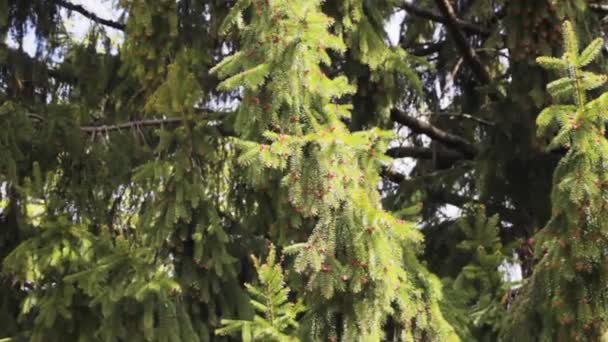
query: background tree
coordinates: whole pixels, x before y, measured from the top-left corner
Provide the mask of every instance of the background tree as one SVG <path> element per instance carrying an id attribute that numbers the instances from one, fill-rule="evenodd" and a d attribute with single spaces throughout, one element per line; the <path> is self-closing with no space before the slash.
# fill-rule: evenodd
<path id="1" fill-rule="evenodd" d="M 100 16 L 84 2 L 0 0 L 0 261 L 0 337 L 35 341 L 84 340 L 239 340 L 240 336 L 215 335 L 222 319 L 252 320 L 255 312 L 243 283 L 256 284 L 257 272 L 248 255 L 267 255 L 270 241 L 276 246 L 292 302 L 302 298 L 308 310 L 297 317 L 300 329 L 320 339 L 350 340 L 354 337 L 373 339 L 446 340 L 455 331 L 463 338 L 497 340 L 499 325 L 508 338 L 515 329 L 495 321 L 500 315 L 485 316 L 482 330 L 475 320 L 458 321 L 456 312 L 471 312 L 482 302 L 506 310 L 512 296 L 524 298 L 518 291 L 503 293 L 502 274 L 494 267 L 516 254 L 524 277 L 529 278 L 542 254 L 535 234 L 556 214 L 551 208 L 552 175 L 566 148 L 546 151 L 547 137 L 536 135 L 536 116 L 551 103 L 545 86 L 550 79 L 534 58 L 561 55 L 562 21 L 569 19 L 582 43 L 604 34 L 605 3 L 579 0 L 419 0 L 234 1 L 214 0 L 111 0 L 115 16 Z M 481 272 L 480 280 L 493 280 L 465 301 L 449 279 L 462 279 L 481 259 L 456 247 L 473 244 L 502 254 Z M 458 222 L 499 214 L 495 224 L 479 225 L 483 239 L 460 229 Z M 76 38 L 68 28 L 70 20 L 91 24 L 84 40 Z M 464 211 L 468 203 L 484 205 L 486 214 Z M 538 334 L 543 323 L 531 318 L 527 326 Z M 604 47 L 594 68 L 604 70 Z M 446 300 L 441 300 L 440 283 L 433 274 L 444 280 Z M 503 248 L 495 246 L 494 228 Z"/>
<path id="2" fill-rule="evenodd" d="M 497 226 L 499 219 L 497 214 L 491 217 L 486 216 L 483 206 L 477 205 L 466 208 L 463 216 L 456 222 L 465 237 L 456 247 L 456 255 L 469 261 L 454 279 L 448 277 L 444 278 L 444 311 L 462 339 L 469 341 L 495 341 L 498 334 L 501 330 L 502 322 L 507 315 L 506 299 L 508 299 L 510 289 L 515 285 L 506 281 L 505 261 L 510 260 L 509 255 L 512 251 L 513 246 L 503 246 L 500 241 Z"/>

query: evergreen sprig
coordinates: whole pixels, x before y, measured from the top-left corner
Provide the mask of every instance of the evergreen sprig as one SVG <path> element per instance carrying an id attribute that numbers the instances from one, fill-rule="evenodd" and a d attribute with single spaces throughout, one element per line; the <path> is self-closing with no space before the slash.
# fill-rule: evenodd
<path id="1" fill-rule="evenodd" d="M 242 320 L 222 319 L 222 327 L 216 330 L 217 335 L 228 335 L 240 331 L 242 341 L 271 341 L 278 342 L 299 341 L 298 334 L 298 316 L 306 310 L 301 299 L 294 303 L 289 301 L 290 289 L 286 285 L 282 268 L 277 259 L 275 246 L 271 245 L 266 260 L 262 265 L 259 259 L 252 257 L 258 277 L 258 284 L 245 284 L 250 297 L 250 301 L 256 312 L 252 321 Z"/>

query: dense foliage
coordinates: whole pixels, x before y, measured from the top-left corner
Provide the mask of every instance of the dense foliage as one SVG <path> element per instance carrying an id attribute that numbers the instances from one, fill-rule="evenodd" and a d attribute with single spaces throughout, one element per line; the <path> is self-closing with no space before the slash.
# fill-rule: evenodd
<path id="1" fill-rule="evenodd" d="M 76 3 L 68 0 L 0 0 L 0 341 L 599 341 L 607 332 L 606 220 L 605 127 L 607 102 L 604 40 L 608 5 L 580 0 L 229 0 L 129 0 Z M 113 9 L 104 14 L 92 9 L 101 6 Z M 522 280 L 512 277 L 520 269 Z"/>

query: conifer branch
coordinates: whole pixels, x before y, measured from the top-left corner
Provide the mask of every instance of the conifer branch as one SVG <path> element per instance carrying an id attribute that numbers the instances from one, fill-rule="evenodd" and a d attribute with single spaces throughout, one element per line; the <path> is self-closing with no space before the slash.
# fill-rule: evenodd
<path id="1" fill-rule="evenodd" d="M 408 2 L 403 2 L 400 7 L 404 10 L 410 14 L 426 19 L 436 22 L 447 24 L 448 19 L 441 15 L 434 12 L 417 6 L 413 4 Z M 482 27 L 465 21 L 460 19 L 456 19 L 456 24 L 466 32 L 468 33 L 484 35 L 489 35 L 492 33 L 490 31 Z"/>
<path id="2" fill-rule="evenodd" d="M 66 9 L 70 11 L 74 11 L 91 20 L 95 22 L 118 30 L 123 31 L 125 30 L 125 25 L 121 23 L 107 19 L 101 18 L 86 9 L 81 5 L 73 4 L 67 1 L 61 0 L 53 0 L 57 5 Z"/>
<path id="3" fill-rule="evenodd" d="M 439 141 L 446 146 L 462 152 L 464 156 L 470 159 L 474 158 L 477 153 L 477 149 L 472 143 L 457 135 L 444 131 L 429 123 L 407 115 L 404 112 L 397 109 L 392 109 L 391 116 L 392 120 L 406 126 L 416 133 L 424 134 L 435 140 Z"/>
<path id="4" fill-rule="evenodd" d="M 452 6 L 448 0 L 434 0 L 445 18 L 445 24 L 448 30 L 453 37 L 458 48 L 463 55 L 464 59 L 471 68 L 473 72 L 482 84 L 489 84 L 492 79 L 489 73 L 481 62 L 476 52 L 468 43 L 466 38 L 461 31 L 459 23 L 460 19 L 458 19 Z"/>

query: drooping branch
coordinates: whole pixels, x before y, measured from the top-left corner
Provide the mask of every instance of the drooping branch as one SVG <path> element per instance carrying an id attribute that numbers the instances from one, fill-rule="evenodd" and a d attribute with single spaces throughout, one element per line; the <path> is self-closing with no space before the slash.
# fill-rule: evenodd
<path id="1" fill-rule="evenodd" d="M 460 19 L 458 19 L 452 6 L 448 0 L 435 0 L 436 3 L 445 19 L 445 24 L 449 32 L 454 39 L 456 45 L 462 54 L 466 62 L 470 67 L 476 77 L 482 84 L 486 85 L 490 83 L 492 79 L 489 73 L 480 60 L 475 50 L 468 43 L 460 28 Z"/>
<path id="2" fill-rule="evenodd" d="M 70 11 L 74 11 L 95 22 L 118 30 L 125 31 L 125 25 L 121 23 L 111 20 L 98 17 L 97 15 L 89 11 L 82 6 L 74 4 L 64 0 L 53 0 L 57 5 L 62 7 Z"/>
<path id="3" fill-rule="evenodd" d="M 393 121 L 404 125 L 411 129 L 413 132 L 424 134 L 448 147 L 452 148 L 463 153 L 466 158 L 473 159 L 477 153 L 476 147 L 471 143 L 465 139 L 457 135 L 445 131 L 436 127 L 431 124 L 408 115 L 398 109 L 393 109 L 391 112 L 391 117 Z"/>
<path id="4" fill-rule="evenodd" d="M 404 2 L 399 6 L 408 13 L 422 18 L 441 23 L 447 24 L 448 19 L 441 15 L 434 12 L 417 6 L 413 4 L 408 2 Z M 458 19 L 457 18 L 455 22 L 458 27 L 463 29 L 466 33 L 485 35 L 489 35 L 492 33 L 490 31 L 480 26 Z"/>

